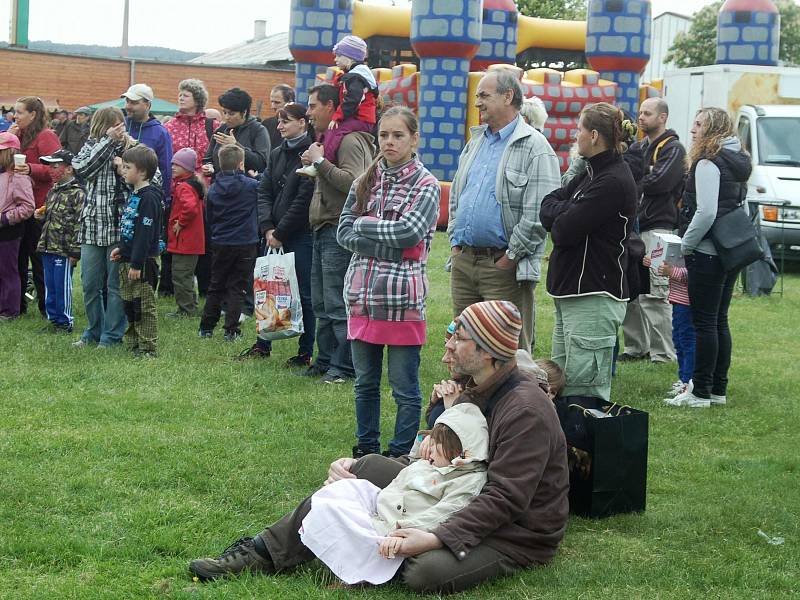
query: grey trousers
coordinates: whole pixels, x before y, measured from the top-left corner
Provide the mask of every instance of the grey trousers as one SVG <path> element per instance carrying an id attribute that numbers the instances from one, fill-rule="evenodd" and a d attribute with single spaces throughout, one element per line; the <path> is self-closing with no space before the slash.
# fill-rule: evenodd
<path id="1" fill-rule="evenodd" d="M 624 352 L 634 356 L 643 356 L 649 353 L 651 360 L 658 362 L 671 361 L 677 359 L 672 338 L 672 308 L 668 301 L 668 278 L 656 274 L 654 269 L 650 269 L 650 294 L 643 294 L 628 304 L 625 318 L 623 322 Z M 655 246 L 657 240 L 656 233 L 672 233 L 672 230 L 656 229 L 640 233 L 648 255 Z"/>
<path id="2" fill-rule="evenodd" d="M 398 576 L 405 585 L 417 592 L 454 593 L 473 587 L 491 578 L 510 574 L 521 567 L 517 562 L 486 545 L 482 544 L 472 549 L 465 559 L 460 560 L 447 548 L 434 550 L 406 559 Z M 311 496 L 302 501 L 297 508 L 258 534 L 268 550 L 276 572 L 281 572 L 313 559 L 313 553 L 301 543 L 298 531 L 303 519 L 310 512 Z M 359 478 L 367 480 L 381 488 L 386 487 L 405 465 L 399 461 L 378 455 L 369 455 L 357 461 L 351 471 Z"/>
<path id="3" fill-rule="evenodd" d="M 194 315 L 198 307 L 198 301 L 194 283 L 194 273 L 198 259 L 197 255 L 172 254 L 172 280 L 175 300 L 179 310 L 190 315 Z"/>

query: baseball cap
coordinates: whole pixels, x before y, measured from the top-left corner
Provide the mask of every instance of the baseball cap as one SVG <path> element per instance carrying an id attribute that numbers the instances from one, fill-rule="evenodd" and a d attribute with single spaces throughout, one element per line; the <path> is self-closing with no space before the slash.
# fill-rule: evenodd
<path id="1" fill-rule="evenodd" d="M 127 91 L 120 96 L 121 97 L 127 98 L 133 101 L 146 100 L 152 102 L 154 95 L 150 86 L 141 83 L 139 84 L 135 84 L 129 87 Z"/>
<path id="2" fill-rule="evenodd" d="M 40 162 L 47 165 L 52 165 L 62 163 L 70 165 L 74 157 L 73 153 L 65 149 L 61 149 L 48 156 L 39 157 Z"/>
<path id="3" fill-rule="evenodd" d="M 90 115 L 92 114 L 92 110 L 88 107 L 86 106 L 82 106 L 74 111 L 75 114 L 83 114 Z"/>
<path id="4" fill-rule="evenodd" d="M 0 150 L 11 148 L 18 150 L 20 149 L 20 142 L 17 136 L 7 132 L 8 131 L 0 132 Z"/>

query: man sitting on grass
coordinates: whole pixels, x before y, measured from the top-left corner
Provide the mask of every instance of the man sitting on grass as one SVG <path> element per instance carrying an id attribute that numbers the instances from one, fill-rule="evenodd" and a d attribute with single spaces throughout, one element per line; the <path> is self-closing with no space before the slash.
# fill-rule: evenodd
<path id="1" fill-rule="evenodd" d="M 510 573 L 530 565 L 548 562 L 555 554 L 565 531 L 568 511 L 568 477 L 565 440 L 553 405 L 534 378 L 519 371 L 514 358 L 523 322 L 515 305 L 506 301 L 487 301 L 469 305 L 456 320 L 456 331 L 446 345 L 451 371 L 467 379 L 466 389 L 455 403 L 470 402 L 479 406 L 486 417 L 489 429 L 488 480 L 480 494 L 452 517 L 431 531 L 397 528 L 391 535 L 403 539 L 398 554 L 407 557 L 399 578 L 414 591 L 450 593 L 470 588 L 488 579 Z M 312 552 L 301 543 L 298 531 L 312 504 L 309 496 L 293 511 L 254 537 L 237 540 L 220 557 L 194 560 L 189 567 L 192 574 L 202 581 L 249 572 L 271 574 L 283 571 L 315 558 Z M 345 478 L 362 478 L 384 488 L 408 463 L 407 457 L 393 459 L 376 454 L 357 459 L 341 458 L 331 464 L 326 484 Z M 429 452 L 429 439 L 424 440 L 421 452 Z"/>

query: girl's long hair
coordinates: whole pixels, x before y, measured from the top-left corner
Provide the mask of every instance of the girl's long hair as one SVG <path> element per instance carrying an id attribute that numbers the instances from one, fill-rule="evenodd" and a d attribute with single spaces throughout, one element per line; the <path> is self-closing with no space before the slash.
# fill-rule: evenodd
<path id="1" fill-rule="evenodd" d="M 36 116 L 33 121 L 21 134 L 20 139 L 21 149 L 25 150 L 41 132 L 46 129 L 48 125 L 46 109 L 41 99 L 37 97 L 21 97 L 16 102 L 23 104 L 27 112 L 35 112 Z"/>
<path id="2" fill-rule="evenodd" d="M 725 139 L 735 135 L 733 122 L 729 114 L 723 109 L 712 107 L 699 109 L 696 115 L 696 120 L 705 117 L 705 124 L 704 129 L 698 139 L 693 143 L 687 156 L 687 162 L 689 166 L 702 159 L 713 159 L 719 154 Z"/>
<path id="3" fill-rule="evenodd" d="M 364 174 L 359 178 L 356 190 L 356 201 L 354 205 L 354 212 L 363 215 L 366 211 L 370 196 L 371 189 L 375 182 L 377 169 L 383 157 L 382 153 L 379 151 L 376 157 Z M 392 106 L 385 111 L 381 116 L 381 122 L 386 118 L 397 116 L 401 117 L 409 132 L 412 136 L 418 132 L 418 121 L 416 116 L 408 107 L 402 106 Z"/>
<path id="4" fill-rule="evenodd" d="M 99 109 L 93 114 L 90 125 L 89 137 L 98 140 L 102 139 L 106 134 L 107 130 L 120 122 L 124 122 L 124 114 L 118 107 L 105 107 Z"/>

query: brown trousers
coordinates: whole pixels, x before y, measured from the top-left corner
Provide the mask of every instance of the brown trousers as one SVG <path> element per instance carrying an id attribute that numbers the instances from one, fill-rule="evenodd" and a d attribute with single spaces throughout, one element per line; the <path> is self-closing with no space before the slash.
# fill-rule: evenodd
<path id="1" fill-rule="evenodd" d="M 491 578 L 510 574 L 520 568 L 518 562 L 483 544 L 476 547 L 461 561 L 447 548 L 437 549 L 406 559 L 398 576 L 405 585 L 417 592 L 454 593 L 473 587 Z M 310 512 L 311 496 L 302 501 L 297 508 L 258 534 L 268 550 L 277 573 L 289 569 L 314 558 L 313 553 L 301 543 L 298 531 L 303 519 Z M 386 487 L 405 465 L 395 460 L 379 455 L 368 455 L 358 461 L 350 471 L 359 478 L 367 480 L 381 488 Z"/>

